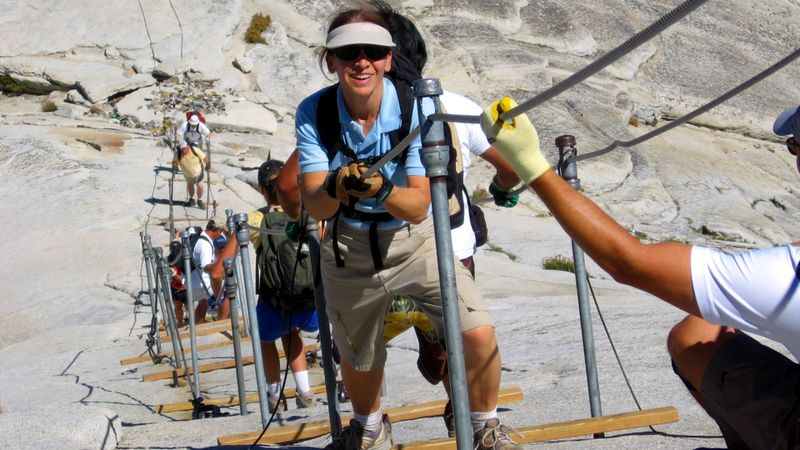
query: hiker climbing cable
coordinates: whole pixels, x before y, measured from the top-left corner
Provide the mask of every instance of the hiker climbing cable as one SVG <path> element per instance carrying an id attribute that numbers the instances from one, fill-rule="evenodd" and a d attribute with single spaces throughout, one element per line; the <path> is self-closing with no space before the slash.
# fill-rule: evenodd
<path id="1" fill-rule="evenodd" d="M 348 448 L 348 441 L 363 449 L 388 449 L 391 445 L 390 425 L 382 413 L 379 396 L 387 350 L 380 339 L 384 315 L 395 295 L 413 296 L 443 334 L 441 294 L 436 266 L 436 254 L 430 210 L 430 185 L 420 159 L 421 139 L 415 138 L 405 153 L 364 180 L 360 178 L 373 162 L 391 149 L 393 133 L 403 125 L 400 100 L 409 96 L 409 92 L 384 76 L 392 67 L 394 43 L 383 19 L 374 7 L 341 11 L 330 23 L 322 59 L 328 71 L 338 76 L 339 84 L 319 91 L 304 100 L 298 107 L 296 127 L 303 200 L 311 217 L 327 220 L 327 231 L 321 246 L 321 274 L 335 341 L 341 357 L 343 378 L 353 406 L 354 418 L 328 448 Z M 500 380 L 500 358 L 491 318 L 466 269 L 457 263 L 455 273 L 459 288 L 458 297 L 467 367 L 470 405 L 477 443 L 486 434 L 502 435 L 504 442 L 499 448 L 516 448 L 497 419 L 496 406 Z M 338 107 L 340 126 L 336 132 L 342 144 L 331 150 L 324 144 L 318 111 L 328 92 Z M 418 126 L 418 116 L 413 108 L 408 121 L 411 128 Z"/>
<path id="2" fill-rule="evenodd" d="M 267 203 L 266 207 L 249 213 L 250 239 L 256 251 L 256 292 L 259 298 L 256 311 L 268 391 L 269 412 L 286 410 L 286 401 L 281 392 L 281 378 L 280 361 L 275 341 L 280 338 L 295 381 L 296 390 L 295 403 L 298 408 L 307 408 L 315 405 L 316 401 L 310 386 L 305 347 L 301 332 L 316 332 L 319 327 L 314 301 L 313 280 L 310 258 L 304 236 L 298 232 L 292 240 L 283 233 L 288 223 L 287 216 L 281 209 L 276 189 L 276 183 L 284 164 L 277 160 L 270 159 L 260 166 L 257 177 L 260 192 Z M 222 251 L 222 259 L 232 257 L 238 245 L 233 242 Z M 259 231 L 265 229 L 274 230 L 275 234 Z"/>
<path id="3" fill-rule="evenodd" d="M 210 274 L 214 263 L 221 260 L 218 256 L 213 242 L 223 233 L 223 229 L 217 226 L 211 219 L 204 230 L 197 227 L 191 229 L 190 241 L 190 257 L 192 269 L 191 276 L 191 286 L 184 276 L 183 284 L 191 287 L 193 298 L 197 301 L 195 309 L 195 324 L 205 323 L 205 318 L 209 308 L 218 309 L 218 319 L 228 319 L 230 314 L 228 300 L 221 297 L 221 282 L 213 283 Z"/>
<path id="4" fill-rule="evenodd" d="M 667 345 L 675 371 L 698 402 L 717 423 L 729 448 L 796 448 L 800 441 L 800 390 L 800 367 L 796 361 L 800 356 L 800 291 L 798 285 L 800 246 L 795 244 L 731 253 L 674 242 L 644 244 L 554 172 L 540 150 L 536 130 L 524 113 L 502 121 L 500 115 L 517 105 L 507 96 L 486 108 L 482 117 L 483 129 L 495 140 L 494 144 L 524 182 L 533 189 L 565 230 L 593 260 L 618 281 L 643 290 L 688 313 L 687 317 L 673 327 L 668 336 Z M 800 148 L 796 140 L 800 134 L 800 107 L 795 106 L 781 113 L 774 122 L 773 131 L 779 136 L 790 136 L 786 141 L 787 149 L 800 167 Z M 749 336 L 746 332 L 758 334 L 783 344 L 795 356 L 793 361 Z"/>
<path id="5" fill-rule="evenodd" d="M 204 120 L 199 112 L 188 112 L 186 120 L 175 130 L 175 141 L 179 145 L 172 162 L 173 171 L 179 168 L 187 182 L 187 207 L 196 206 L 204 210 L 207 206 L 203 200 L 204 190 L 203 181 L 211 167 L 210 157 L 202 150 L 210 146 L 210 129 L 205 125 Z M 198 198 L 195 200 L 195 193 Z"/>

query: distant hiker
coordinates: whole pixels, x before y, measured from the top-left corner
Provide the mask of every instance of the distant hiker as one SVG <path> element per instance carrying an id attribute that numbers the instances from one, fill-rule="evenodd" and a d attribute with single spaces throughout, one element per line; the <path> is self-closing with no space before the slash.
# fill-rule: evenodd
<path id="1" fill-rule="evenodd" d="M 347 448 L 348 441 L 363 449 L 388 449 L 391 445 L 390 427 L 380 408 L 380 390 L 386 351 L 380 336 L 385 312 L 396 294 L 413 296 L 443 334 L 441 300 L 438 273 L 428 268 L 437 266 L 430 210 L 430 185 L 419 157 L 420 139 L 415 139 L 402 157 L 386 165 L 365 181 L 359 178 L 376 159 L 390 150 L 393 132 L 402 126 L 400 97 L 408 98 L 408 91 L 396 88 L 395 82 L 383 76 L 392 68 L 394 43 L 384 21 L 375 8 L 366 7 L 340 12 L 332 20 L 321 56 L 326 68 L 338 76 L 339 86 L 324 89 L 306 98 L 298 107 L 296 125 L 303 201 L 312 217 L 328 220 L 327 233 L 321 245 L 321 270 L 329 314 L 333 327 L 333 337 L 341 356 L 343 378 L 354 408 L 354 418 L 328 448 Z M 466 269 L 457 263 L 455 269 L 467 367 L 470 403 L 477 441 L 489 432 L 501 439 L 497 448 L 516 448 L 495 415 L 500 379 L 500 358 L 491 318 Z M 329 99 L 334 99 L 341 118 L 326 117 L 328 124 L 342 122 L 336 133 L 343 146 L 335 153 L 321 141 L 320 127 L 327 125 L 317 119 L 318 106 Z M 417 113 L 408 114 L 411 129 L 418 125 Z"/>
<path id="2" fill-rule="evenodd" d="M 206 171 L 211 170 L 211 163 L 209 158 L 202 149 L 210 143 L 210 130 L 200 119 L 199 113 L 192 113 L 176 130 L 175 142 L 179 142 L 179 148 L 174 157 L 172 164 L 173 171 L 179 168 L 186 179 L 188 196 L 187 206 L 196 206 L 204 210 L 206 206 L 203 201 L 204 189 L 203 183 Z M 194 198 L 196 192 L 197 196 L 196 204 Z"/>
<path id="3" fill-rule="evenodd" d="M 796 363 L 800 355 L 800 243 L 731 254 L 704 247 L 673 242 L 643 244 L 598 207 L 554 172 L 540 150 L 537 132 L 525 114 L 501 122 L 497 116 L 517 105 L 507 97 L 487 107 L 482 118 L 484 129 L 496 139 L 495 145 L 525 183 L 532 187 L 565 230 L 589 256 L 618 281 L 645 291 L 690 314 L 670 330 L 667 344 L 675 371 L 698 402 L 718 424 L 730 449 L 796 449 L 800 443 L 800 366 Z M 776 134 L 790 137 L 785 144 L 800 168 L 800 107 L 792 107 L 778 116 L 772 128 Z M 783 344 L 794 356 L 794 361 L 748 336 L 745 331 L 763 336 Z"/>
<path id="4" fill-rule="evenodd" d="M 313 279 L 307 245 L 298 233 L 293 241 L 283 234 L 287 221 L 287 216 L 280 208 L 276 187 L 276 183 L 284 164 L 279 161 L 270 159 L 261 165 L 257 175 L 260 192 L 267 203 L 267 207 L 248 213 L 248 223 L 251 227 L 250 240 L 257 252 L 257 290 L 259 297 L 257 308 L 257 317 L 269 396 L 269 411 L 286 410 L 286 401 L 281 396 L 281 376 L 280 361 L 275 341 L 280 338 L 295 381 L 296 391 L 295 403 L 298 408 L 307 408 L 315 405 L 316 401 L 309 382 L 305 347 L 301 332 L 316 332 L 319 327 L 314 301 Z M 232 244 L 223 249 L 221 258 L 233 257 L 236 246 Z M 281 234 L 272 235 L 257 231 L 252 228 L 270 228 Z"/>
<path id="5" fill-rule="evenodd" d="M 205 230 L 196 229 L 190 238 L 191 263 L 193 267 L 191 274 L 191 285 L 193 300 L 195 304 L 195 324 L 203 323 L 209 308 L 218 309 L 218 320 L 230 318 L 230 311 L 227 298 L 223 299 L 221 295 L 221 283 L 215 283 L 213 287 L 210 275 L 212 265 L 218 260 L 213 242 L 225 231 L 212 220 L 208 221 Z M 184 275 L 184 284 L 189 286 Z"/>
<path id="6" fill-rule="evenodd" d="M 167 258 L 170 270 L 170 288 L 173 301 L 176 323 L 183 324 L 186 320 L 185 312 L 187 299 L 186 294 L 186 288 L 183 282 L 183 271 L 181 267 L 183 263 L 181 256 L 181 244 L 180 240 L 173 240 L 170 244 L 170 252 Z"/>

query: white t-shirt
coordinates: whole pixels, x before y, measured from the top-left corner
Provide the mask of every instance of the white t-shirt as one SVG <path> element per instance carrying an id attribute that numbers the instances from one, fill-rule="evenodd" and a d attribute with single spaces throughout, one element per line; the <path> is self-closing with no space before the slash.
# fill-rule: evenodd
<path id="1" fill-rule="evenodd" d="M 200 233 L 203 238 L 197 240 L 192 253 L 192 259 L 199 265 L 200 269 L 193 268 L 191 282 L 194 290 L 207 290 L 206 298 L 211 292 L 211 281 L 210 274 L 202 270 L 207 266 L 215 262 L 216 257 L 215 250 L 212 244 L 213 240 L 204 232 Z M 202 272 L 202 279 L 205 284 L 205 289 L 198 274 Z M 186 283 L 185 278 L 183 283 Z"/>
<path id="2" fill-rule="evenodd" d="M 456 123 L 455 125 L 458 135 L 465 176 L 468 168 L 471 164 L 470 153 L 479 156 L 489 149 L 490 145 L 479 124 L 469 123 Z M 474 255 L 476 248 L 476 243 L 470 220 L 468 211 L 464 211 L 464 224 L 450 231 L 455 255 L 460 259 L 464 259 Z M 446 91 L 439 98 L 447 113 L 465 115 L 480 115 L 484 112 L 481 107 L 468 98 L 452 92 Z M 466 205 L 466 193 L 462 193 Z"/>
<path id="3" fill-rule="evenodd" d="M 800 259 L 800 247 L 784 245 L 775 247 L 730 254 L 703 247 L 693 247 L 691 255 L 691 267 L 693 288 L 702 317 L 709 322 L 733 327 L 769 338 L 782 344 L 794 355 L 795 359 L 800 359 L 800 281 L 797 270 Z"/>
<path id="4" fill-rule="evenodd" d="M 210 130 L 204 123 L 200 122 L 197 127 L 190 125 L 188 121 L 184 121 L 176 130 L 176 139 L 179 143 L 181 147 L 187 144 L 186 139 L 186 133 L 188 129 L 190 129 L 198 131 L 202 137 L 203 142 L 207 142 L 210 134 Z"/>

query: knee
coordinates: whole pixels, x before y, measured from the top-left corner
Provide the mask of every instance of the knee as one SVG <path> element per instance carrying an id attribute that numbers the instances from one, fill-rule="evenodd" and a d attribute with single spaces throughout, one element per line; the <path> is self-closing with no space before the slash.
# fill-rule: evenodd
<path id="1" fill-rule="evenodd" d="M 462 332 L 462 338 L 465 345 L 469 345 L 484 346 L 488 344 L 495 344 L 495 335 L 494 328 L 490 326 L 481 326 Z"/>
<path id="2" fill-rule="evenodd" d="M 679 360 L 687 349 L 699 346 L 708 347 L 715 347 L 727 338 L 729 334 L 735 333 L 735 329 L 718 325 L 712 324 L 697 316 L 689 315 L 675 325 L 671 330 L 667 339 L 667 346 L 669 353 L 673 360 Z"/>

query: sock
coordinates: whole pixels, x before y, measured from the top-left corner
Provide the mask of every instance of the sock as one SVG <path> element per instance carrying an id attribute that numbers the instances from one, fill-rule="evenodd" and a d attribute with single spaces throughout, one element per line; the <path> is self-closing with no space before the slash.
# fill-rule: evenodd
<path id="1" fill-rule="evenodd" d="M 367 437 L 374 439 L 380 432 L 382 425 L 382 418 L 383 414 L 381 408 L 379 410 L 368 415 L 354 414 L 354 418 L 363 426 L 364 430 L 363 437 Z"/>
<path id="2" fill-rule="evenodd" d="M 485 412 L 472 412 L 470 413 L 473 429 L 473 433 L 481 429 L 485 426 L 486 421 L 498 417 L 496 407 L 493 410 Z"/>
<path id="3" fill-rule="evenodd" d="M 312 390 L 309 383 L 308 370 L 301 371 L 295 372 L 293 374 L 296 386 L 297 393 L 307 394 Z"/>
<path id="4" fill-rule="evenodd" d="M 269 383 L 268 386 L 268 392 L 269 396 L 273 397 L 277 397 L 279 395 L 280 391 L 280 382 L 276 382 L 278 383 Z"/>

